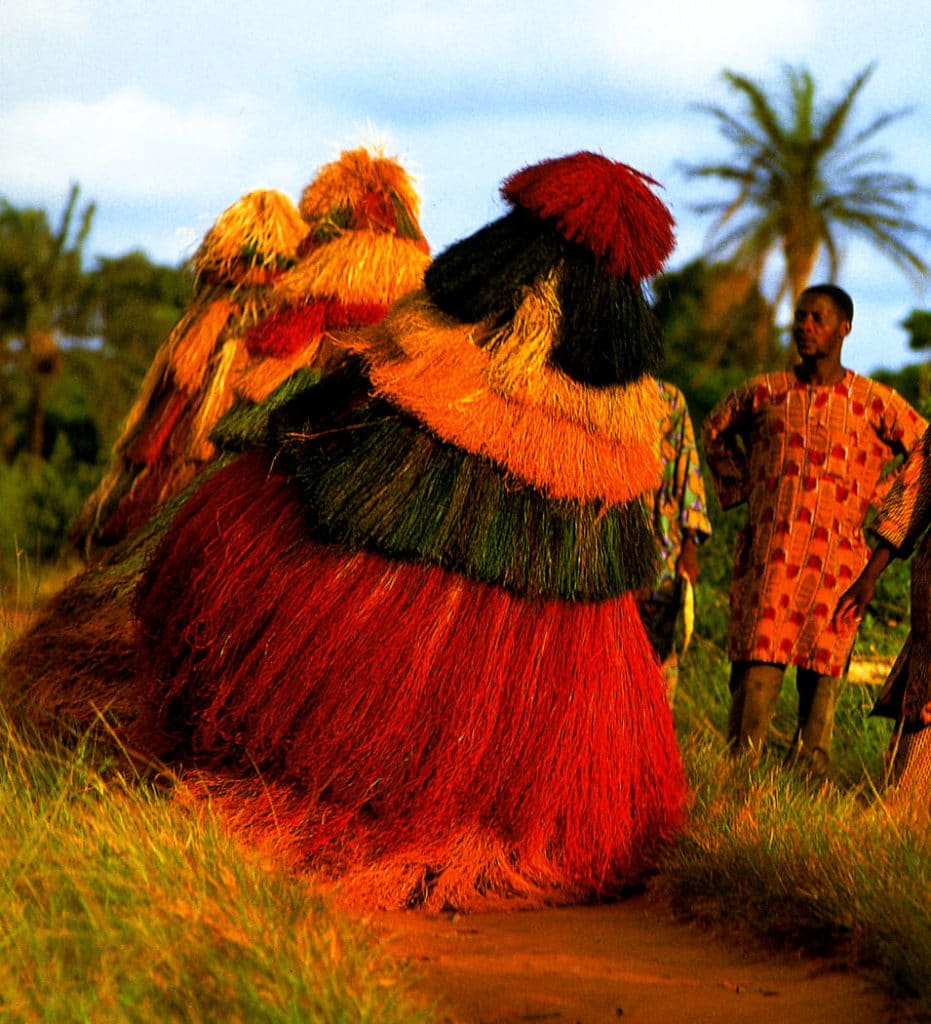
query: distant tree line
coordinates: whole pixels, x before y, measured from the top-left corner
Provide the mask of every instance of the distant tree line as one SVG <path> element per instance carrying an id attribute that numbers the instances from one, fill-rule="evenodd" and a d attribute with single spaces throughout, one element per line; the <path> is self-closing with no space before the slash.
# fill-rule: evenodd
<path id="1" fill-rule="evenodd" d="M 117 258 L 98 258 L 91 269 L 84 268 L 84 247 L 94 220 L 94 203 L 79 206 L 79 188 L 74 186 L 54 226 L 45 210 L 16 207 L 0 197 L 0 580 L 12 576 L 20 552 L 41 560 L 58 556 L 68 524 L 100 476 L 120 426 L 154 354 L 187 303 L 194 283 L 189 268 L 157 266 L 138 250 Z"/>

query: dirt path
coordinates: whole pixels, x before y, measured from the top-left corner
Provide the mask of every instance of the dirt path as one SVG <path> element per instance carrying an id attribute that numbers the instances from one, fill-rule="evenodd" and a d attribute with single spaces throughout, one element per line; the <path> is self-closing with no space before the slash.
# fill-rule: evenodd
<path id="1" fill-rule="evenodd" d="M 648 895 L 610 905 L 468 915 L 430 915 L 399 912 L 374 915 L 371 922 L 390 952 L 409 963 L 422 980 L 423 991 L 440 1006 L 440 1019 L 451 1024 L 605 1024 L 622 1020 L 633 1022 L 787 1024 L 876 1024 L 896 1019 L 895 1006 L 863 976 L 828 961 L 795 959 L 740 947 L 677 922 Z"/>

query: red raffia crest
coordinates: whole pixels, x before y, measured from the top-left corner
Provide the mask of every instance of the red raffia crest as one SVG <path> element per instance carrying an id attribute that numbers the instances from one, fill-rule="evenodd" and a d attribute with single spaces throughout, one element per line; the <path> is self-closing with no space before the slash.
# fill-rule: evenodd
<path id="1" fill-rule="evenodd" d="M 631 167 L 591 152 L 583 151 L 572 155 L 545 160 L 515 173 L 504 181 L 500 192 L 509 203 L 523 208 L 541 218 L 552 218 L 560 232 L 567 240 L 585 245 L 604 262 L 609 273 L 639 281 L 657 274 L 674 248 L 674 219 L 650 186 L 662 187 L 655 180 Z"/>

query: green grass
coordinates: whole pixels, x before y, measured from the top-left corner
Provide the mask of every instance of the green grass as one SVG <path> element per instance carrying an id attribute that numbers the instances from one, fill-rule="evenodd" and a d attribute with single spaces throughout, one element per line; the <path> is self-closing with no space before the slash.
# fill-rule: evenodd
<path id="1" fill-rule="evenodd" d="M 361 926 L 335 914 L 296 879 L 257 858 L 225 835 L 207 807 L 188 807 L 151 787 L 86 738 L 65 745 L 16 734 L 7 722 L 0 722 L 0 1001 L 0 1021 L 367 1022 L 399 1024 L 430 1019 L 396 964 L 380 954 Z"/>
<path id="2" fill-rule="evenodd" d="M 892 995 L 909 997 L 909 1006 L 920 1019 L 931 1019 L 931 858 L 931 834 L 926 826 L 892 813 L 883 796 L 885 759 L 892 723 L 868 716 L 878 687 L 848 684 L 841 691 L 836 712 L 832 772 L 827 783 L 815 783 L 781 766 L 795 727 L 796 697 L 792 672 L 787 673 L 763 762 L 755 768 L 729 758 L 725 749 L 729 667 L 718 623 L 714 640 L 702 625 L 681 667 L 675 707 L 676 726 L 693 795 L 690 823 L 664 859 L 653 885 L 681 915 L 733 936 L 744 935 L 780 948 L 840 957 L 871 972 Z M 887 621 L 870 616 L 858 644 L 890 647 Z M 727 591 L 700 585 L 696 600 L 710 613 L 704 621 L 715 623 Z"/>
<path id="3" fill-rule="evenodd" d="M 815 954 L 838 955 L 854 964 L 872 969 L 891 993 L 918 997 L 919 1007 L 931 1015 L 931 996 L 927 989 L 931 950 L 931 839 L 926 830 L 890 814 L 880 798 L 865 799 L 861 788 L 815 787 L 800 777 L 771 764 L 752 769 L 722 757 L 719 745 L 709 738 L 694 738 L 684 746 L 694 797 L 692 820 L 684 835 L 667 854 L 654 886 L 684 915 L 735 934 L 751 934 L 779 946 Z"/>

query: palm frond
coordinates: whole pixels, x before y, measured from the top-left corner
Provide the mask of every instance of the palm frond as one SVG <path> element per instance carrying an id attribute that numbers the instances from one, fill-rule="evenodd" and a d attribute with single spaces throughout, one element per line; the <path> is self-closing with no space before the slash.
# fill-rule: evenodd
<path id="1" fill-rule="evenodd" d="M 858 129 L 852 125 L 856 104 L 876 68 L 871 64 L 861 70 L 836 101 L 819 104 L 815 79 L 806 68 L 784 67 L 781 101 L 777 103 L 756 80 L 730 70 L 722 76 L 740 105 L 737 114 L 717 103 L 697 108 L 712 118 L 731 151 L 732 159 L 684 165 L 683 172 L 691 179 L 716 180 L 732 192 L 723 199 L 706 199 L 690 208 L 712 219 L 706 242 L 707 255 L 730 258 L 745 269 L 762 266 L 778 248 L 798 267 L 814 261 L 823 244 L 833 277 L 838 273 L 845 253 L 844 232 L 864 238 L 913 278 L 927 274 L 927 264 L 913 244 L 929 237 L 928 227 L 911 217 L 913 201 L 931 192 L 909 175 L 884 168 L 889 155 L 874 143 L 878 134 L 909 112 L 906 108 L 883 112 Z M 779 286 L 780 295 L 789 289 L 787 266 Z"/>

